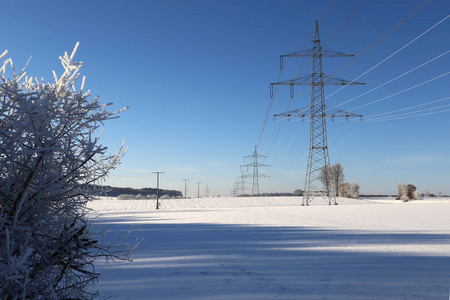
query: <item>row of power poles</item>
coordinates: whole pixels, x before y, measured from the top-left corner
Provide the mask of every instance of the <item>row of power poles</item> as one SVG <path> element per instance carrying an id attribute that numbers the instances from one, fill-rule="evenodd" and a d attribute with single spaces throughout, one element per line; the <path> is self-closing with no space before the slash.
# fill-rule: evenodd
<path id="1" fill-rule="evenodd" d="M 159 209 L 159 180 L 160 174 L 165 174 L 165 172 L 156 171 L 151 173 L 157 175 L 157 191 L 156 195 L 157 199 L 156 204 L 156 209 Z M 189 179 L 183 179 L 181 180 L 185 182 L 185 188 L 184 197 L 186 200 L 187 196 L 187 181 L 189 181 Z M 196 184 L 198 185 L 198 190 L 197 197 L 200 198 L 200 186 L 201 182 L 197 182 Z M 206 197 L 209 197 L 209 194 L 210 190 L 207 184 L 205 189 L 206 195 Z"/>

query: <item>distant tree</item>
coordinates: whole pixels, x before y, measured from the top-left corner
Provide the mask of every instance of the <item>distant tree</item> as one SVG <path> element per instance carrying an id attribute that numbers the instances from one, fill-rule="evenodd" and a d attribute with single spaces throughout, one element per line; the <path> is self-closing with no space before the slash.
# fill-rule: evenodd
<path id="1" fill-rule="evenodd" d="M 358 199 L 359 195 L 359 191 L 360 187 L 359 186 L 356 182 L 353 182 L 348 186 L 349 190 L 348 195 L 349 193 L 350 198 L 357 199 Z"/>
<path id="2" fill-rule="evenodd" d="M 331 168 L 331 183 L 333 186 L 335 192 L 337 196 L 338 195 L 339 185 L 343 182 L 344 182 L 345 177 L 344 173 L 344 169 L 340 163 L 335 163 Z"/>
<path id="3" fill-rule="evenodd" d="M 293 193 L 294 196 L 303 196 L 303 191 L 300 189 L 296 189 Z"/>
<path id="4" fill-rule="evenodd" d="M 397 200 L 407 200 L 406 191 L 406 187 L 404 183 L 403 182 L 399 182 L 397 186 L 398 188 L 398 195 L 396 199 Z"/>
<path id="5" fill-rule="evenodd" d="M 359 195 L 359 189 L 360 189 L 359 185 L 355 182 L 350 183 L 346 182 L 344 182 L 339 185 L 339 190 L 338 188 L 339 193 L 339 197 L 348 198 L 358 199 Z"/>
<path id="6" fill-rule="evenodd" d="M 347 198 L 350 195 L 348 194 L 349 188 L 349 184 L 350 183 L 344 182 L 340 184 L 339 187 L 338 192 L 339 190 L 339 197 Z"/>
<path id="7" fill-rule="evenodd" d="M 324 191 L 329 190 L 333 188 L 333 186 L 331 182 L 331 168 L 328 168 L 324 166 L 321 170 L 318 179 L 321 181 L 322 185 Z"/>
<path id="8" fill-rule="evenodd" d="M 75 86 L 82 63 L 72 61 L 78 44 L 70 56 L 66 53 L 60 58 L 65 72 L 59 77 L 54 72 L 55 84 L 46 83 L 41 79 L 25 76 L 25 69 L 16 75 L 11 59 L 7 59 L 0 70 L 0 299 L 92 299 L 98 294 L 88 287 L 96 281 L 99 275 L 94 268 L 94 261 L 99 258 L 126 260 L 129 256 L 130 246 L 106 242 L 102 233 L 94 230 L 86 206 L 87 201 L 93 199 L 91 186 L 99 181 L 118 165 L 124 152 L 123 147 L 115 154 L 107 154 L 108 149 L 100 144 L 97 134 L 105 121 L 117 117 L 117 112 L 108 112 L 107 105 L 99 103 L 98 96 L 89 101 L 90 92 L 84 90 L 84 77 L 78 92 Z M 11 75 L 7 69 L 9 64 L 12 70 Z"/>
<path id="9" fill-rule="evenodd" d="M 408 184 L 407 187 L 407 196 L 409 200 L 418 200 L 418 199 L 415 192 L 416 192 L 417 188 L 412 184 Z"/>
<path id="10" fill-rule="evenodd" d="M 428 190 L 425 190 L 423 194 L 423 197 L 429 197 L 430 196 Z"/>
<path id="11" fill-rule="evenodd" d="M 327 188 L 327 186 L 334 192 L 336 196 L 340 193 L 338 193 L 339 189 L 339 185 L 344 181 L 345 177 L 344 173 L 344 169 L 340 163 L 335 164 L 329 168 L 323 167 L 318 177 L 322 184 L 325 191 Z"/>
<path id="12" fill-rule="evenodd" d="M 442 197 L 442 193 L 443 192 L 439 191 L 436 193 L 436 197 L 440 197 L 438 198 Z"/>

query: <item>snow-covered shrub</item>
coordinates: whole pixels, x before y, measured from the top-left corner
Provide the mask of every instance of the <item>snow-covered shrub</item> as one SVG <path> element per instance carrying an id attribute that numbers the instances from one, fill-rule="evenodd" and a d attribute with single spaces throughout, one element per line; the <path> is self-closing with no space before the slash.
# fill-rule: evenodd
<path id="1" fill-rule="evenodd" d="M 430 196 L 428 190 L 425 190 L 423 194 L 424 199 L 425 197 L 429 197 Z"/>
<path id="2" fill-rule="evenodd" d="M 441 196 L 442 198 L 442 193 L 443 192 L 439 191 L 436 193 L 436 197 L 440 198 Z"/>
<path id="3" fill-rule="evenodd" d="M 407 196 L 409 200 L 418 200 L 419 198 L 417 197 L 415 191 L 416 193 L 417 188 L 412 184 L 408 184 L 407 187 Z"/>
<path id="4" fill-rule="evenodd" d="M 94 268 L 94 260 L 100 257 L 123 260 L 129 258 L 130 247 L 116 242 L 109 244 L 105 242 L 103 233 L 94 231 L 87 213 L 86 202 L 92 198 L 90 186 L 97 183 L 117 165 L 125 151 L 122 147 L 116 154 L 107 154 L 107 148 L 99 144 L 99 137 L 94 137 L 105 121 L 117 117 L 117 112 L 108 112 L 105 105 L 100 104 L 97 97 L 89 101 L 90 91 L 84 91 L 84 77 L 77 91 L 75 84 L 79 78 L 79 70 L 83 63 L 73 61 L 78 44 L 70 56 L 66 53 L 60 59 L 64 68 L 63 74 L 59 78 L 54 71 L 55 83 L 50 84 L 41 79 L 26 76 L 25 69 L 16 75 L 11 58 L 6 60 L 0 70 L 0 299 L 91 299 L 97 295 L 88 287 L 94 283 L 99 275 Z M 7 50 L 0 58 L 6 56 Z"/>
<path id="5" fill-rule="evenodd" d="M 121 194 L 117 196 L 117 199 L 120 200 L 129 200 L 136 199 L 136 196 L 132 194 Z"/>
<path id="6" fill-rule="evenodd" d="M 359 186 L 356 182 L 352 182 L 348 187 L 349 189 L 349 193 L 350 198 L 357 199 L 358 199 L 359 195 L 359 191 L 360 187 Z"/>
<path id="7" fill-rule="evenodd" d="M 339 197 L 342 197 L 347 198 L 349 196 L 348 193 L 349 187 L 349 183 L 345 182 L 344 182 L 339 185 Z"/>
<path id="8" fill-rule="evenodd" d="M 166 194 L 166 195 L 161 196 L 160 199 L 171 199 L 171 197 L 170 196 Z"/>
<path id="9" fill-rule="evenodd" d="M 398 195 L 396 199 L 397 200 L 402 200 L 406 199 L 407 200 L 406 192 L 406 188 L 405 184 L 404 184 L 401 182 L 399 182 L 397 186 L 398 188 Z"/>
<path id="10" fill-rule="evenodd" d="M 359 185 L 355 182 L 350 183 L 346 182 L 344 182 L 339 185 L 339 197 L 349 198 L 358 199 L 359 195 L 359 189 L 360 189 Z"/>
<path id="11" fill-rule="evenodd" d="M 420 194 L 418 190 L 415 190 L 413 194 L 413 199 L 416 200 L 420 200 L 421 198 L 420 199 Z"/>

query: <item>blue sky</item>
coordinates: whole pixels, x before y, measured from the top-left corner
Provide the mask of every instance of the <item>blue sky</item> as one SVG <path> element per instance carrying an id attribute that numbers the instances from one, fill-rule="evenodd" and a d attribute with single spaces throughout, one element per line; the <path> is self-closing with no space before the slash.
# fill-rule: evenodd
<path id="1" fill-rule="evenodd" d="M 243 162 L 243 156 L 252 154 L 259 139 L 270 101 L 272 105 L 258 148 L 258 153 L 269 156 L 263 162 L 271 166 L 260 170 L 271 178 L 260 180 L 260 192 L 291 192 L 298 188 L 303 189 L 309 142 L 309 122 L 298 120 L 274 122 L 271 115 L 310 105 L 310 91 L 309 87 L 297 88 L 291 106 L 288 90 L 280 90 L 272 101 L 269 95 L 269 83 L 292 78 L 302 69 L 302 76 L 311 73 L 311 61 L 305 58 L 287 59 L 283 71 L 279 70 L 279 56 L 312 46 L 309 36 L 316 20 L 320 20 L 320 32 L 323 45 L 328 48 L 352 54 L 364 53 L 353 60 L 349 58 L 324 58 L 324 72 L 352 81 L 446 17 L 450 11 L 450 2 L 443 0 L 430 1 L 411 18 L 403 18 L 425 1 L 259 1 L 215 0 L 193 1 L 151 1 L 7 1 L 3 3 L 1 49 L 8 49 L 18 69 L 33 55 L 27 74 L 52 80 L 51 70 L 62 73 L 58 57 L 81 42 L 76 58 L 84 63 L 81 73 L 87 77 L 86 86 L 104 102 L 114 102 L 113 109 L 131 106 L 119 119 L 107 122 L 101 141 L 112 150 L 118 149 L 124 138 L 129 149 L 120 167 L 111 173 L 105 184 L 117 186 L 154 187 L 157 179 L 151 171 L 164 171 L 161 180 L 161 188 L 184 190 L 184 179 L 188 179 L 188 196 L 197 194 L 197 182 L 202 182 L 201 191 L 208 185 L 212 195 L 229 195 Z M 348 110 L 389 96 L 442 75 L 437 79 L 373 104 L 351 111 L 365 116 L 364 123 L 327 120 L 331 164 L 338 162 L 344 165 L 346 180 L 359 182 L 362 193 L 395 193 L 397 182 L 413 183 L 422 191 L 450 193 L 450 122 L 449 99 L 399 112 L 395 115 L 441 106 L 431 110 L 399 116 L 393 120 L 369 118 L 374 115 L 419 105 L 449 97 L 450 76 L 443 75 L 450 71 L 450 54 L 437 57 L 450 49 L 450 17 L 385 62 L 359 79 L 366 86 L 348 86 L 326 99 L 328 106 L 336 106 L 350 99 L 358 98 L 338 108 Z M 434 58 L 435 60 L 400 78 L 363 96 L 359 96 Z M 365 52 L 366 48 L 401 20 L 406 21 Z M 326 87 L 325 95 L 338 91 L 337 87 Z M 419 116 L 431 112 L 439 113 Z"/>

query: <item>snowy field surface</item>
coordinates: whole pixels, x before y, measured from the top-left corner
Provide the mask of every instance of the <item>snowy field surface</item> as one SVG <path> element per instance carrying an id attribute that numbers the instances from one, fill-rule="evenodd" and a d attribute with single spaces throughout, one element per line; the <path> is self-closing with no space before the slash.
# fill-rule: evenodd
<path id="1" fill-rule="evenodd" d="M 265 197 L 261 198 L 216 198 L 161 200 L 161 210 L 155 210 L 155 200 L 118 200 L 104 197 L 89 204 L 95 214 L 101 214 L 97 221 L 101 227 L 110 229 L 108 239 L 113 239 L 133 228 L 128 240 L 143 239 L 132 254 L 133 262 L 105 265 L 99 262 L 97 269 L 101 274 L 99 286 L 117 299 L 357 299 L 449 299 L 450 277 L 450 201 L 446 199 L 422 200 L 407 203 L 389 200 L 364 200 L 338 199 L 339 206 L 326 205 L 318 199 L 308 207 L 299 205 L 302 199 L 298 197 Z"/>

